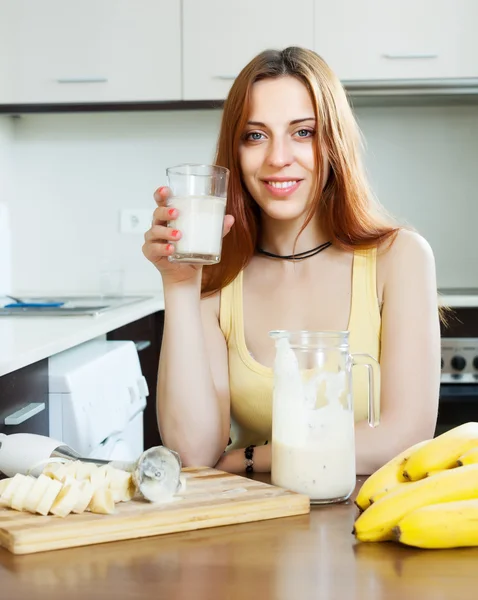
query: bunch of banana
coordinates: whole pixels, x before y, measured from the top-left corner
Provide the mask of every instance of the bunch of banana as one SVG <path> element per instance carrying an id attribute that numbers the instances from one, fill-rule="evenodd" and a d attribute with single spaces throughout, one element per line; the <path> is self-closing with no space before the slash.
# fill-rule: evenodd
<path id="1" fill-rule="evenodd" d="M 371 504 L 397 486 L 407 481 L 403 475 L 403 469 L 406 462 L 412 453 L 429 442 L 426 440 L 414 445 L 401 453 L 372 474 L 364 483 L 360 489 L 356 499 L 355 503 L 361 511 L 366 510 Z"/>
<path id="2" fill-rule="evenodd" d="M 0 481 L 0 506 L 4 506 L 20 511 L 25 511 L 42 515 L 52 514 L 57 516 L 64 517 L 71 513 L 82 513 L 87 510 L 95 513 L 106 514 L 112 514 L 115 509 L 115 503 L 129 500 L 133 497 L 135 490 L 131 473 L 106 465 L 101 467 L 77 461 L 68 464 L 53 463 L 46 466 L 42 474 L 37 478 L 16 473 L 14 477 Z"/>
<path id="3" fill-rule="evenodd" d="M 355 523 L 354 531 L 359 541 L 385 541 L 393 538 L 393 528 L 397 526 L 402 518 L 413 510 L 434 504 L 459 500 L 478 498 L 478 465 L 468 465 L 448 470 L 420 480 L 399 486 L 374 503 L 364 512 L 359 516 Z"/>
<path id="4" fill-rule="evenodd" d="M 416 481 L 425 477 L 428 472 L 432 471 L 452 468 L 458 465 L 458 459 L 472 449 L 478 448 L 478 422 L 468 422 L 444 433 L 430 441 L 429 443 L 413 452 L 407 461 L 403 472 L 403 476 L 410 481 Z"/>
<path id="5" fill-rule="evenodd" d="M 421 548 L 434 549 L 453 548 L 471 546 L 478 546 L 478 499 L 470 499 L 425 506 L 404 516 L 393 530 L 393 539 L 407 545 Z"/>
<path id="6" fill-rule="evenodd" d="M 360 541 L 376 541 L 395 540 L 405 544 L 426 548 L 447 548 L 472 545 L 478 545 L 478 423 L 471 422 L 460 426 L 433 439 L 414 446 L 393 459 L 368 479 L 357 497 L 356 503 L 363 512 L 356 520 L 353 532 Z"/>

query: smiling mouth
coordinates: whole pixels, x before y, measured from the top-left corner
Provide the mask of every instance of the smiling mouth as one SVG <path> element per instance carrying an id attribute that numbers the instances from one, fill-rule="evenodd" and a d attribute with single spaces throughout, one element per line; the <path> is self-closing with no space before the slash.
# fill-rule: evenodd
<path id="1" fill-rule="evenodd" d="M 264 180 L 264 184 L 265 183 L 270 186 L 277 189 L 286 189 L 294 187 L 300 180 L 278 181 L 274 181 Z"/>
<path id="2" fill-rule="evenodd" d="M 303 180 L 302 179 L 278 180 L 268 180 L 264 179 L 262 181 L 265 187 L 269 194 L 277 198 L 287 198 L 295 193 Z"/>

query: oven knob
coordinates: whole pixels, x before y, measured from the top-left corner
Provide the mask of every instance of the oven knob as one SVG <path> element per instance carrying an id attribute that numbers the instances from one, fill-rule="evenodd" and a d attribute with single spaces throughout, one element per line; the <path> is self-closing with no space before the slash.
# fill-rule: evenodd
<path id="1" fill-rule="evenodd" d="M 458 371 L 460 371 L 464 370 L 466 366 L 466 362 L 465 358 L 459 355 L 455 355 L 451 360 L 451 364 L 452 368 Z"/>
<path id="2" fill-rule="evenodd" d="M 445 359 L 441 358 L 441 369 L 445 368 L 444 367 L 444 360 Z M 478 358 L 477 356 L 475 360 L 477 360 L 478 363 Z"/>
<path id="3" fill-rule="evenodd" d="M 473 361 L 473 367 L 476 369 L 478 369 L 478 356 L 475 356 L 474 360 Z"/>

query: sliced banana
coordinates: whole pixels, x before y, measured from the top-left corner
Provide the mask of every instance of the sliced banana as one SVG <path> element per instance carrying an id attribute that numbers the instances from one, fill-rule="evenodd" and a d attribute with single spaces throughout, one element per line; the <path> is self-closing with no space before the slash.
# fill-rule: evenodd
<path id="1" fill-rule="evenodd" d="M 49 513 L 51 508 L 61 489 L 63 484 L 59 481 L 55 479 L 50 479 L 49 483 L 36 508 L 36 512 L 40 514 L 45 516 Z"/>
<path id="2" fill-rule="evenodd" d="M 80 481 L 89 480 L 91 473 L 97 469 L 96 465 L 92 463 L 85 463 L 77 460 L 78 464 L 76 474 L 76 479 Z"/>
<path id="3" fill-rule="evenodd" d="M 14 477 L 9 480 L 9 486 L 8 484 L 2 493 L 0 499 L 0 503 L 5 506 L 10 506 L 14 494 L 20 485 L 23 480 L 26 476 L 17 473 Z"/>
<path id="4" fill-rule="evenodd" d="M 0 481 L 0 506 L 4 505 L 2 503 L 2 502 L 1 498 L 2 494 L 6 489 L 12 480 L 12 478 L 6 478 L 1 480 Z"/>
<path id="5" fill-rule="evenodd" d="M 10 504 L 10 507 L 15 510 L 21 511 L 24 509 L 24 505 L 33 487 L 36 480 L 30 476 L 25 476 L 20 483 L 13 494 Z"/>
<path id="6" fill-rule="evenodd" d="M 112 492 L 104 486 L 96 489 L 88 507 L 89 510 L 94 513 L 105 514 L 113 514 L 115 511 L 115 505 Z"/>
<path id="7" fill-rule="evenodd" d="M 135 488 L 133 480 L 132 473 L 109 466 L 107 473 L 107 479 L 109 482 L 109 488 L 112 492 L 115 503 L 119 502 L 123 502 L 131 500 L 135 493 Z"/>
<path id="8" fill-rule="evenodd" d="M 33 513 L 37 512 L 37 508 L 48 489 L 52 479 L 41 473 L 38 478 L 35 480 L 33 485 L 24 501 L 23 506 L 23 510 Z"/>
<path id="9" fill-rule="evenodd" d="M 55 499 L 50 509 L 50 513 L 60 517 L 66 517 L 73 509 L 79 499 L 79 483 L 73 477 L 67 477 L 59 493 Z"/>
<path id="10" fill-rule="evenodd" d="M 94 487 L 97 488 L 104 487 L 108 487 L 109 482 L 107 465 L 104 465 L 100 467 L 95 467 L 95 469 L 91 471 L 90 476 L 90 480 Z"/>
<path id="11" fill-rule="evenodd" d="M 57 480 L 63 482 L 68 475 L 68 466 L 64 463 L 57 462 L 55 463 L 51 463 L 47 464 L 43 471 L 43 475 L 44 474 L 52 479 Z"/>
<path id="12" fill-rule="evenodd" d="M 81 514 L 87 509 L 92 499 L 95 489 L 93 485 L 88 480 L 84 480 L 79 483 L 78 499 L 72 510 L 73 513 Z"/>

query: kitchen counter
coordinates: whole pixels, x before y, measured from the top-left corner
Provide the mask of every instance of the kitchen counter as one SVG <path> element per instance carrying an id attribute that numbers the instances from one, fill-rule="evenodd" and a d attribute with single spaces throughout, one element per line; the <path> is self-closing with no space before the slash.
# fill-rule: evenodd
<path id="1" fill-rule="evenodd" d="M 478 295 L 441 295 L 439 298 L 440 304 L 446 306 L 453 308 L 474 308 L 478 307 Z"/>
<path id="2" fill-rule="evenodd" d="M 143 317 L 164 309 L 163 295 L 151 295 L 148 299 L 110 310 L 97 315 L 45 317 L 41 316 L 0 317 L 0 376 L 16 370 L 97 337 Z"/>
<path id="3" fill-rule="evenodd" d="M 312 508 L 309 515 L 155 537 L 24 556 L 15 556 L 0 548 L 0 578 L 3 597 L 13 600 L 28 598 L 55 600 L 113 599 L 236 600 L 256 597 L 261 600 L 406 600 L 475 600 L 477 596 L 475 586 L 478 548 L 435 551 L 413 549 L 391 543 L 367 544 L 356 542 L 351 532 L 356 513 L 355 505 L 350 501 L 346 504 Z M 254 475 L 258 479 L 268 481 L 268 476 Z M 359 478 L 356 492 L 362 482 Z"/>

